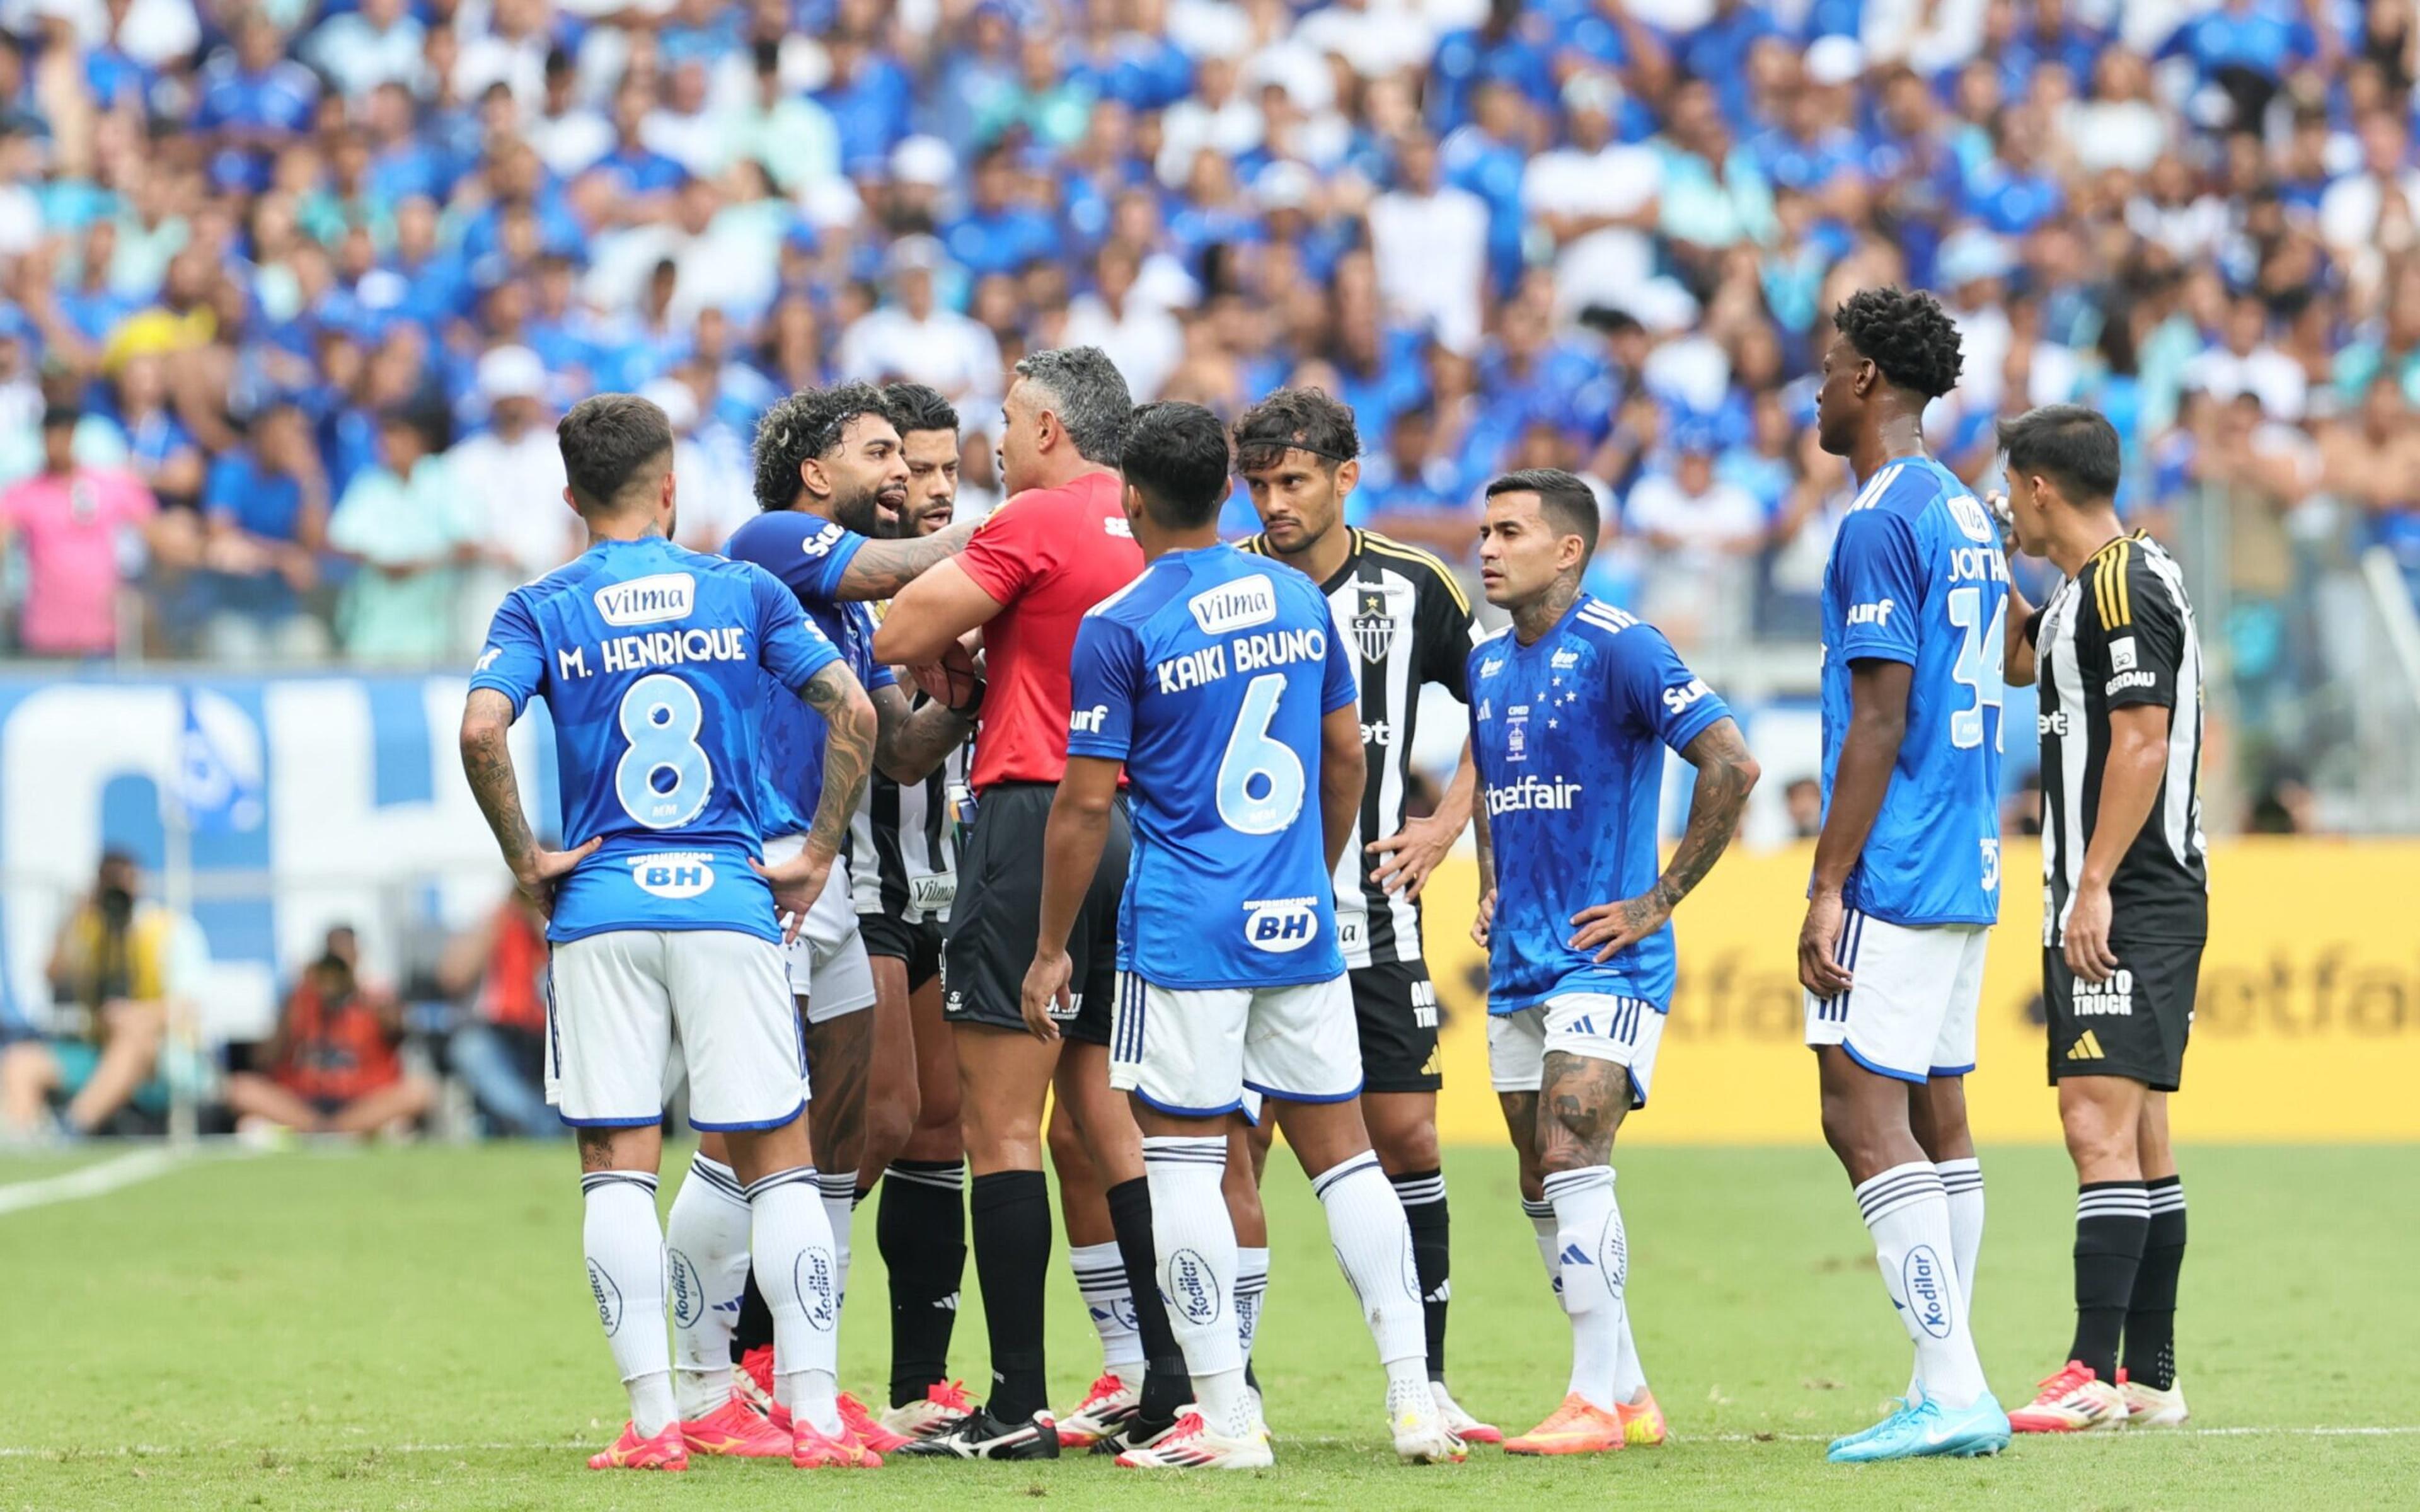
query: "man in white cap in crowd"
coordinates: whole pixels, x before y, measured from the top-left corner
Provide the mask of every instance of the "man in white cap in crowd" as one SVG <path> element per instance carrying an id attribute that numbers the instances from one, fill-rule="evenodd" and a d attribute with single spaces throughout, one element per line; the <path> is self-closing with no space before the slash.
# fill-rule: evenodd
<path id="1" fill-rule="evenodd" d="M 548 375 L 540 358 L 528 347 L 507 344 L 484 353 L 475 368 L 474 392 L 486 408 L 485 427 L 466 436 L 448 453 L 452 475 L 479 524 L 480 561 L 468 574 L 458 603 L 466 643 L 476 643 L 485 634 L 496 608 L 511 589 L 567 562 L 582 549 L 582 532 L 578 517 L 562 503 L 566 478 L 547 395 Z"/>
<path id="2" fill-rule="evenodd" d="M 881 383 L 902 379 L 926 384 L 943 394 L 964 415 L 990 414 L 999 405 L 1003 366 L 997 338 L 980 322 L 941 303 L 937 278 L 949 265 L 945 249 L 935 237 L 918 234 L 901 238 L 891 246 L 887 260 L 887 299 L 883 305 L 854 321 L 842 335 L 836 363 L 840 378 Z"/>

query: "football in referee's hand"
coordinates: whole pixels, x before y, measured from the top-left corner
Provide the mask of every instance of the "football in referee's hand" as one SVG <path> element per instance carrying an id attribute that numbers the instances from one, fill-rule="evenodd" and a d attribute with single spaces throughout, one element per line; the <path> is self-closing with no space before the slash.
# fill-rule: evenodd
<path id="1" fill-rule="evenodd" d="M 953 642 L 938 662 L 914 666 L 909 670 L 919 688 L 935 701 L 952 708 L 961 707 L 974 696 L 976 683 L 980 674 L 975 659 L 963 644 Z"/>

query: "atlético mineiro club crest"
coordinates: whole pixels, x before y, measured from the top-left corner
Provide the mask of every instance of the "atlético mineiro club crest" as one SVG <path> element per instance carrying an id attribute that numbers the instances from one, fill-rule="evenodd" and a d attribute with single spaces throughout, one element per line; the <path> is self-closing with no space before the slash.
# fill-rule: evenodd
<path id="1" fill-rule="evenodd" d="M 1351 622 L 1351 628 L 1364 660 L 1373 663 L 1383 663 L 1391 649 L 1396 634 L 1396 624 L 1384 588 L 1368 584 L 1359 590 L 1359 608 Z"/>

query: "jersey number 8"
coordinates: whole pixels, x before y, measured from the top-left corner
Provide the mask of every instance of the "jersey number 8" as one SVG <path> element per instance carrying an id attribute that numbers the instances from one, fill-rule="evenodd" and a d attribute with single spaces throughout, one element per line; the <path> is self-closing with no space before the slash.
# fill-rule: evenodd
<path id="1" fill-rule="evenodd" d="M 705 714 L 696 691 L 679 678 L 660 671 L 642 678 L 626 691 L 618 709 L 618 725 L 628 746 L 614 769 L 615 795 L 631 820 L 650 829 L 675 828 L 694 820 L 706 805 L 713 790 L 713 775 L 707 754 L 698 743 Z"/>
<path id="2" fill-rule="evenodd" d="M 1298 813 L 1305 795 L 1306 780 L 1302 761 L 1292 748 L 1268 734 L 1286 680 L 1283 673 L 1268 673 L 1254 677 L 1249 685 L 1217 776 L 1216 795 L 1218 813 L 1227 826 L 1248 835 L 1270 835 L 1284 829 Z"/>

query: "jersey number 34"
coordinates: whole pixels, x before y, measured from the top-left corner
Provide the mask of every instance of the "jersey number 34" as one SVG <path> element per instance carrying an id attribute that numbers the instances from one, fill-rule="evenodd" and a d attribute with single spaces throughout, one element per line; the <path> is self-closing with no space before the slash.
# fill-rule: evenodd
<path id="1" fill-rule="evenodd" d="M 2001 715 L 2005 695 L 2004 667 L 2006 598 L 1996 604 L 1988 628 L 1980 623 L 1981 589 L 1972 586 L 1950 590 L 1946 601 L 1951 624 L 1964 634 L 1952 671 L 1953 680 L 1972 694 L 1972 704 L 1951 714 L 1949 728 L 1952 746 L 1962 749 L 1979 748 L 1984 740 L 1984 708 L 1991 708 L 1994 750 L 2004 749 L 2005 721 Z"/>

